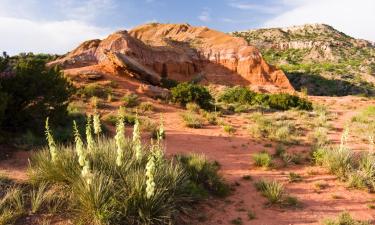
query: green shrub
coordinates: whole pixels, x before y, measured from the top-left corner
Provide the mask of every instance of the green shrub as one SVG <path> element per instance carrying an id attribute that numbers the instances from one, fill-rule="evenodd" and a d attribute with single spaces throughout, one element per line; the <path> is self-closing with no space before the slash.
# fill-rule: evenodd
<path id="1" fill-rule="evenodd" d="M 223 125 L 223 129 L 226 133 L 230 134 L 234 134 L 236 130 L 232 125 Z"/>
<path id="2" fill-rule="evenodd" d="M 227 103 L 232 103 L 249 104 L 253 103 L 254 99 L 257 94 L 255 92 L 251 91 L 247 88 L 246 87 L 236 86 L 237 87 L 227 88 L 219 97 L 219 101 L 221 101 Z"/>
<path id="3" fill-rule="evenodd" d="M 139 108 L 138 106 L 139 110 L 141 110 L 143 112 L 150 112 L 154 110 L 153 104 L 150 102 L 142 102 L 139 104 Z"/>
<path id="4" fill-rule="evenodd" d="M 272 166 L 272 157 L 269 153 L 265 152 L 260 152 L 262 153 L 256 153 L 253 155 L 253 159 L 255 163 L 255 166 L 260 167 L 267 168 L 271 166 Z"/>
<path id="5" fill-rule="evenodd" d="M 45 65 L 49 58 L 41 55 L 25 54 L 9 57 L 8 60 L 4 60 L 4 57 L 0 57 L 0 61 L 4 61 L 0 74 L 4 70 L 8 71 L 13 75 L 7 76 L 0 76 L 0 115 L 1 125 L 4 130 L 11 131 L 16 131 L 28 129 L 39 132 L 42 130 L 45 118 L 49 117 L 51 121 L 58 122 L 64 121 L 67 117 L 67 109 L 68 101 L 74 90 L 72 85 L 58 68 L 47 68 Z"/>
<path id="6" fill-rule="evenodd" d="M 294 182 L 299 182 L 303 180 L 302 176 L 296 173 L 292 172 L 290 172 L 288 176 L 289 182 L 293 183 Z"/>
<path id="7" fill-rule="evenodd" d="M 219 113 L 215 112 L 208 112 L 204 111 L 203 113 L 203 117 L 207 120 L 209 124 L 213 125 L 217 125 L 218 123 L 218 119 Z"/>
<path id="8" fill-rule="evenodd" d="M 190 102 L 186 104 L 186 108 L 187 110 L 195 113 L 199 113 L 201 109 L 199 105 L 195 103 L 191 102 Z"/>
<path id="9" fill-rule="evenodd" d="M 110 92 L 110 90 L 103 87 L 98 84 L 93 83 L 85 86 L 78 91 L 78 94 L 85 98 L 98 97 L 103 98 L 107 96 Z"/>
<path id="10" fill-rule="evenodd" d="M 197 114 L 191 113 L 182 113 L 181 116 L 186 126 L 192 128 L 202 128 L 204 123 L 203 119 Z"/>
<path id="11" fill-rule="evenodd" d="M 329 219 L 325 219 L 323 222 L 324 225 L 369 225 L 372 223 L 365 221 L 361 221 L 353 219 L 349 213 L 348 212 L 344 212 L 340 214 L 336 220 Z"/>
<path id="12" fill-rule="evenodd" d="M 161 81 L 161 87 L 169 89 L 176 87 L 179 84 L 178 81 L 166 78 L 162 78 Z"/>
<path id="13" fill-rule="evenodd" d="M 172 101 L 173 101 L 182 105 L 183 106 L 190 102 L 193 102 L 197 104 L 203 109 L 204 109 L 208 110 L 212 108 L 212 100 L 213 100 L 211 95 L 206 87 L 200 85 L 184 82 L 186 83 L 181 83 L 179 84 L 175 87 L 171 89 Z"/>
<path id="14" fill-rule="evenodd" d="M 263 180 L 261 180 L 255 183 L 255 185 L 256 189 L 261 192 L 263 196 L 267 198 L 270 204 L 274 204 L 281 203 L 284 195 L 284 186 L 276 181 L 270 181 L 270 182 Z"/>
<path id="15" fill-rule="evenodd" d="M 292 108 L 296 108 L 302 110 L 312 110 L 312 103 L 305 99 L 303 99 L 295 95 L 293 95 L 282 93 L 284 94 L 272 94 L 269 96 L 268 105 L 272 108 L 280 110 L 287 110 Z"/>
<path id="16" fill-rule="evenodd" d="M 226 89 L 219 97 L 219 101 L 224 102 L 228 104 L 235 104 L 233 103 L 240 104 L 242 108 L 244 105 L 256 105 L 267 106 L 274 109 L 281 110 L 288 110 L 292 108 L 296 108 L 302 110 L 312 110 L 312 103 L 305 99 L 297 96 L 284 93 L 276 94 L 268 94 L 256 93 L 252 91 L 245 87 L 236 86 L 231 88 Z M 237 111 L 242 111 L 242 109 L 240 110 L 238 109 Z"/>
<path id="17" fill-rule="evenodd" d="M 137 106 L 139 103 L 138 95 L 137 95 L 133 93 L 129 93 L 131 94 L 127 94 L 121 98 L 122 102 L 123 100 L 124 106 L 131 108 Z"/>
<path id="18" fill-rule="evenodd" d="M 221 168 L 217 162 L 209 162 L 205 156 L 200 154 L 190 154 L 188 155 L 179 155 L 176 157 L 179 162 L 181 162 L 186 171 L 188 171 L 191 180 L 196 184 L 200 184 L 199 189 L 201 190 L 201 194 L 206 195 L 204 192 L 208 191 L 210 193 L 220 197 L 224 197 L 228 195 L 230 191 L 229 187 L 218 174 L 218 170 Z"/>

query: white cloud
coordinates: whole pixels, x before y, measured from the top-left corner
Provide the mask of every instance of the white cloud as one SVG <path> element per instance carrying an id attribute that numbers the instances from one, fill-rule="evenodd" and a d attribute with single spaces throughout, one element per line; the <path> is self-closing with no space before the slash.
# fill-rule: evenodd
<path id="1" fill-rule="evenodd" d="M 208 22 L 211 21 L 211 17 L 210 13 L 208 9 L 204 9 L 198 17 L 198 19 L 204 22 Z"/>
<path id="2" fill-rule="evenodd" d="M 82 42 L 90 39 L 103 38 L 111 32 L 106 29 L 89 25 L 85 23 L 73 20 L 44 22 L 34 21 L 26 19 L 20 19 L 8 17 L 0 17 L 0 28 L 1 32 L 0 39 L 0 51 L 6 51 L 11 55 L 23 52 L 48 53 L 56 53 L 61 54 L 71 50 L 76 47 Z"/>
<path id="3" fill-rule="evenodd" d="M 284 5 L 288 5 L 291 9 L 263 23 L 265 27 L 279 27 L 310 23 L 323 23 L 328 24 L 341 31 L 357 38 L 362 38 L 375 41 L 375 29 L 373 28 L 375 23 L 375 0 L 313 0 L 315 1 L 307 0 L 283 0 Z"/>
<path id="4" fill-rule="evenodd" d="M 233 8 L 244 10 L 251 10 L 258 11 L 264 13 L 273 14 L 278 12 L 281 10 L 279 6 L 277 5 L 273 5 L 273 6 L 257 4 L 240 1 L 235 1 L 233 0 L 228 3 L 229 6 Z"/>
<path id="5" fill-rule="evenodd" d="M 88 21 L 95 19 L 100 16 L 107 14 L 112 11 L 115 7 L 115 2 L 111 0 L 82 0 L 78 1 L 74 0 L 56 0 L 56 4 L 65 17 L 69 19 Z"/>

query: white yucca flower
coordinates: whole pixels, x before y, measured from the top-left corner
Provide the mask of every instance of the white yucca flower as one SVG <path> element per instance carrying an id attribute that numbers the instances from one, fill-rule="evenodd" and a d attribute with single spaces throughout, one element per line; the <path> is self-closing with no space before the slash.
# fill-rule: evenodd
<path id="1" fill-rule="evenodd" d="M 91 114 L 90 116 L 89 114 L 87 118 L 86 131 L 86 136 L 87 146 L 88 152 L 92 152 L 94 149 L 95 144 L 94 139 L 92 133 Z"/>
<path id="2" fill-rule="evenodd" d="M 347 141 L 349 137 L 349 134 L 350 130 L 349 126 L 346 126 L 344 129 L 344 131 L 341 137 L 340 150 L 344 150 L 345 146 L 346 148 Z"/>
<path id="3" fill-rule="evenodd" d="M 91 184 L 92 183 L 93 175 L 91 172 L 90 164 L 89 160 L 85 160 L 85 162 L 81 172 L 81 176 L 84 178 L 87 183 L 87 184 Z"/>
<path id="4" fill-rule="evenodd" d="M 117 149 L 117 153 L 116 162 L 117 166 L 121 166 L 123 163 L 124 155 L 125 141 L 126 143 L 125 136 L 125 128 L 124 121 L 123 117 L 120 116 L 117 122 L 116 129 L 116 133 L 115 138 Z"/>
<path id="5" fill-rule="evenodd" d="M 49 126 L 49 120 L 48 116 L 45 123 L 45 127 L 46 131 L 45 130 L 46 137 L 48 144 L 51 157 L 51 158 L 54 163 L 57 159 L 57 146 L 52 135 L 52 133 Z"/>
<path id="6" fill-rule="evenodd" d="M 369 150 L 372 155 L 374 152 L 374 136 L 370 135 L 369 138 Z"/>
<path id="7" fill-rule="evenodd" d="M 98 137 L 102 132 L 101 123 L 100 119 L 100 115 L 96 112 L 96 109 L 95 112 L 93 116 L 94 134 L 95 133 Z"/>
<path id="8" fill-rule="evenodd" d="M 84 144 L 82 140 L 77 126 L 76 121 L 73 121 L 73 125 L 75 141 L 75 148 L 77 153 L 79 164 L 82 168 L 85 164 L 85 153 Z"/>
<path id="9" fill-rule="evenodd" d="M 136 159 L 139 160 L 142 156 L 142 147 L 141 143 L 140 128 L 140 124 L 138 118 L 138 116 L 135 121 L 134 127 L 133 130 L 133 142 L 135 153 Z"/>
<path id="10" fill-rule="evenodd" d="M 155 159 L 153 155 L 150 155 L 149 159 L 146 166 L 146 195 L 147 199 L 151 198 L 155 193 L 155 188 L 154 175 L 156 167 L 155 164 Z"/>
<path id="11" fill-rule="evenodd" d="M 163 121 L 163 117 L 161 114 L 160 123 L 159 129 L 157 134 L 157 138 L 159 142 L 163 139 L 165 138 L 165 131 Z"/>

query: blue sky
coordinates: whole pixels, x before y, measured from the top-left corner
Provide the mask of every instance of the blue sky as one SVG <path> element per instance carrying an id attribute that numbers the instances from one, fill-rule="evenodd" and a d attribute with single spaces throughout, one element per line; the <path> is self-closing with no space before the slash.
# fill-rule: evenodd
<path id="1" fill-rule="evenodd" d="M 35 52 L 64 53 L 72 49 L 85 39 L 102 38 L 119 29 L 130 29 L 135 26 L 148 22 L 175 23 L 188 23 L 192 25 L 205 26 L 226 32 L 264 27 L 278 27 L 311 23 L 327 23 L 352 36 L 375 41 L 375 31 L 373 27 L 375 23 L 375 0 L 369 0 L 243 0 L 192 0 L 188 1 L 178 0 L 16 0 L 0 0 L 0 51 L 6 51 L 12 54 L 31 51 Z"/>

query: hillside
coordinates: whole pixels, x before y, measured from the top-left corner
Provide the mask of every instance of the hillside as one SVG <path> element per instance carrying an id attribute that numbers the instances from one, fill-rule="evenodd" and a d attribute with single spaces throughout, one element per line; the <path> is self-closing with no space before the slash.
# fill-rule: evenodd
<path id="1" fill-rule="evenodd" d="M 294 91 L 285 74 L 280 70 L 267 64 L 259 51 L 241 38 L 236 38 L 230 35 L 204 27 L 194 27 L 187 24 L 166 24 L 152 23 L 139 26 L 129 31 L 121 31 L 113 33 L 103 40 L 94 40 L 86 41 L 77 48 L 63 57 L 49 64 L 52 65 L 60 65 L 68 74 L 72 72 L 85 75 L 103 73 L 119 75 L 129 75 L 152 85 L 159 85 L 164 80 L 175 80 L 180 82 L 192 80 L 206 84 L 231 85 L 240 85 L 249 86 L 257 90 L 270 92 L 281 91 Z"/>
<path id="2" fill-rule="evenodd" d="M 284 71 L 296 89 L 303 87 L 308 89 L 309 94 L 320 95 L 338 95 L 338 96 L 350 94 L 374 94 L 375 68 L 375 45 L 369 41 L 353 38 L 339 31 L 328 25 L 320 24 L 309 24 L 311 25 L 296 26 L 285 28 L 272 28 L 233 32 L 234 36 L 245 38 L 249 44 L 253 45 L 259 48 L 267 62 L 271 64 L 276 65 Z"/>

